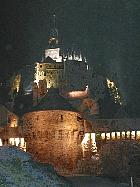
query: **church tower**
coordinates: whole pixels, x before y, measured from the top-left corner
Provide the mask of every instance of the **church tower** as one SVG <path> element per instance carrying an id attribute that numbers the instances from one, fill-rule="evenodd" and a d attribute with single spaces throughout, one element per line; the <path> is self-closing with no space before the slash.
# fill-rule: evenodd
<path id="1" fill-rule="evenodd" d="M 58 33 L 58 29 L 56 27 L 56 15 L 53 15 L 53 24 L 51 29 L 50 30 L 49 36 L 48 39 L 48 47 L 49 48 L 45 49 L 45 58 L 49 57 L 53 59 L 54 61 L 58 62 L 62 62 L 62 56 L 60 54 L 59 39 Z"/>
<path id="2" fill-rule="evenodd" d="M 55 88 L 59 88 L 60 85 L 63 79 L 64 65 L 62 58 L 62 57 L 60 54 L 60 49 L 58 45 L 59 41 L 58 36 L 58 30 L 56 27 L 56 17 L 57 16 L 53 15 L 53 24 L 49 34 L 48 41 L 48 47 L 49 48 L 45 49 L 45 53 L 42 61 L 38 62 L 35 63 L 35 78 L 33 87 L 37 88 L 35 89 L 34 90 L 38 93 L 33 93 L 33 95 L 37 95 L 38 99 L 37 97 L 38 102 L 42 97 L 42 92 L 41 95 L 39 89 L 44 87 L 42 86 L 44 85 L 47 87 L 42 90 L 50 89 L 51 87 Z M 35 97 L 34 99 L 36 100 Z M 41 84 L 43 83 L 43 85 Z M 47 83 L 44 83 L 45 82 Z"/>
<path id="3" fill-rule="evenodd" d="M 57 16 L 53 15 L 52 27 L 51 27 L 48 38 L 48 46 L 46 50 L 45 48 L 45 53 L 42 60 L 35 63 L 35 78 L 33 88 L 38 93 L 36 93 L 32 95 L 37 95 L 39 97 L 37 99 L 33 98 L 37 101 L 41 101 L 40 100 L 42 97 L 42 93 L 40 94 L 39 88 L 44 86 L 42 85 L 47 85 L 45 86 L 47 87 L 42 90 L 50 89 L 51 87 L 59 89 L 61 94 L 65 97 L 78 96 L 79 98 L 79 91 L 81 91 L 85 94 L 88 82 L 87 79 L 87 75 L 88 67 L 85 56 L 84 56 L 79 48 L 80 47 L 75 44 L 75 45 L 71 47 L 66 49 L 66 48 L 61 49 L 60 46 L 58 30 L 56 26 L 56 17 Z M 77 91 L 78 91 L 78 95 L 77 96 Z M 81 96 L 81 92 L 80 93 Z"/>

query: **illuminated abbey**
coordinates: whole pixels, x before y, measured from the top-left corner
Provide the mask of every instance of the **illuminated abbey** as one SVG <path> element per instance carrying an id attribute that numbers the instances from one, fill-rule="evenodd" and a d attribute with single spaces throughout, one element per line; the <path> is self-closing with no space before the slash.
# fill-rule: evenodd
<path id="1" fill-rule="evenodd" d="M 0 110 L 1 114 L 0 141 L 1 146 L 9 144 L 17 146 L 25 151 L 31 153 L 32 157 L 39 162 L 52 164 L 60 173 L 72 171 L 76 170 L 78 162 L 85 158 L 91 158 L 97 155 L 98 150 L 101 144 L 104 144 L 109 141 L 117 141 L 126 140 L 139 141 L 140 139 L 139 119 L 121 119 L 117 118 L 113 119 L 104 119 L 100 118 L 100 111 L 98 101 L 98 99 L 104 95 L 100 86 L 103 83 L 97 83 L 97 80 L 94 79 L 93 85 L 97 85 L 98 94 L 93 97 L 88 82 L 93 81 L 90 75 L 91 71 L 87 62 L 85 55 L 78 49 L 73 48 L 70 50 L 62 50 L 59 45 L 59 38 L 54 15 L 53 26 L 50 32 L 48 43 L 48 47 L 45 51 L 41 61 L 35 62 L 34 71 L 34 77 L 30 88 L 22 90 L 21 80 L 22 78 L 21 74 L 16 75 L 12 83 L 11 92 L 11 96 L 13 100 L 13 113 L 2 105 Z M 112 80 L 106 78 L 106 83 L 111 97 L 113 98 L 113 102 L 121 106 L 123 102 L 118 88 Z M 29 101 L 28 105 L 24 105 L 26 97 L 29 97 Z M 23 97 L 23 102 L 19 102 L 18 98 Z M 15 111 L 21 111 L 17 115 Z"/>

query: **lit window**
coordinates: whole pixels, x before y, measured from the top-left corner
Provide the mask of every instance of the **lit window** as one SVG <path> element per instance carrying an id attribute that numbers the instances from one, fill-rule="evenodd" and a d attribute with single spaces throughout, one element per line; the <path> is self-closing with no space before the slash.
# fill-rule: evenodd
<path id="1" fill-rule="evenodd" d="M 127 131 L 126 134 L 127 139 L 131 138 L 130 137 L 130 131 Z"/>
<path id="2" fill-rule="evenodd" d="M 18 138 L 11 138 L 10 137 L 9 142 L 11 145 L 15 145 L 18 146 L 20 142 L 20 139 Z"/>
<path id="3" fill-rule="evenodd" d="M 0 139 L 0 146 L 2 146 L 2 139 Z"/>
<path id="4" fill-rule="evenodd" d="M 107 140 L 110 140 L 110 133 L 106 133 L 106 136 Z"/>
<path id="5" fill-rule="evenodd" d="M 116 132 L 117 139 L 120 139 L 120 132 Z"/>
<path id="6" fill-rule="evenodd" d="M 104 140 L 105 140 L 105 133 L 101 133 L 101 139 Z"/>
<path id="7" fill-rule="evenodd" d="M 135 140 L 135 131 L 131 131 L 131 139 L 134 140 Z"/>
<path id="8" fill-rule="evenodd" d="M 90 139 L 90 133 L 85 133 L 85 134 L 84 138 L 82 142 L 83 146 L 85 144 L 87 144 L 87 143 Z"/>
<path id="9" fill-rule="evenodd" d="M 111 136 L 114 141 L 115 137 L 115 132 L 112 132 L 111 135 Z"/>
<path id="10" fill-rule="evenodd" d="M 139 140 L 140 140 L 140 131 L 136 131 L 136 139 Z"/>
<path id="11" fill-rule="evenodd" d="M 61 115 L 61 123 L 63 120 L 63 115 Z"/>
<path id="12" fill-rule="evenodd" d="M 91 139 L 94 144 L 95 142 L 95 133 L 91 133 Z"/>
<path id="13" fill-rule="evenodd" d="M 124 130 L 121 134 L 122 139 L 125 139 L 125 133 Z"/>

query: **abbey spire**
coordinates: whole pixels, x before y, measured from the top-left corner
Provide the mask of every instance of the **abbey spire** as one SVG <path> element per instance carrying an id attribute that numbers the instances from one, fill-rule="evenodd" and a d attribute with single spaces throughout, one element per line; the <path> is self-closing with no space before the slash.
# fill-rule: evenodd
<path id="1" fill-rule="evenodd" d="M 47 47 L 52 48 L 57 48 L 58 42 L 58 29 L 56 27 L 56 16 L 54 13 L 53 18 L 52 24 L 53 22 L 52 26 L 50 30 L 49 37 L 49 42 L 48 40 L 49 46 Z"/>

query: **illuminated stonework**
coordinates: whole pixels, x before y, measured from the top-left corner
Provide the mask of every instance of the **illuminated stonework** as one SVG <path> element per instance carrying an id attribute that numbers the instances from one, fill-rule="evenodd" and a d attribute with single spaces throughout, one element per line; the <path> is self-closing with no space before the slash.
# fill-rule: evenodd
<path id="1" fill-rule="evenodd" d="M 18 117 L 13 113 L 9 112 L 8 115 L 8 123 L 9 127 L 17 127 L 18 125 Z"/>
<path id="2" fill-rule="evenodd" d="M 95 133 L 85 133 L 84 137 L 81 144 L 82 144 L 83 153 L 83 157 L 90 157 L 90 159 L 93 155 L 93 154 L 97 152 L 97 149 L 95 137 Z"/>
<path id="3" fill-rule="evenodd" d="M 4 145 L 2 143 L 2 139 L 0 139 L 0 146 Z"/>
<path id="4" fill-rule="evenodd" d="M 67 96 L 70 98 L 80 98 L 88 96 L 89 91 L 88 86 L 89 85 L 87 85 L 85 90 L 83 91 L 73 91 L 68 93 Z"/>
<path id="5" fill-rule="evenodd" d="M 74 51 L 73 53 L 69 53 L 64 57 L 65 61 L 66 59 L 69 60 L 74 60 L 80 62 L 84 61 L 86 59 L 82 57 L 81 52 L 80 54 L 76 54 Z"/>
<path id="6" fill-rule="evenodd" d="M 14 145 L 18 147 L 24 151 L 26 152 L 26 141 L 25 143 L 24 138 L 10 138 L 9 140 L 9 144 L 12 145 Z"/>
<path id="7" fill-rule="evenodd" d="M 34 159 L 44 163 L 48 163 L 52 164 L 55 168 L 56 169 L 60 171 L 64 168 L 68 170 L 73 170 L 76 166 L 77 159 L 81 157 L 82 155 L 81 143 L 83 134 L 83 122 L 79 120 L 77 120 L 79 115 L 75 112 L 58 110 L 52 111 L 54 110 L 46 111 L 48 110 L 44 111 L 38 111 L 25 114 L 23 118 L 24 123 L 25 127 L 25 132 L 27 147 L 27 151 L 31 153 Z"/>
<path id="8" fill-rule="evenodd" d="M 109 89 L 110 93 L 113 98 L 115 103 L 120 103 L 118 104 L 122 105 L 122 99 L 119 93 L 119 90 L 113 81 L 112 81 L 107 78 L 106 81 L 107 79 L 107 85 Z"/>
<path id="9" fill-rule="evenodd" d="M 124 140 L 140 140 L 140 131 L 136 131 L 132 130 L 134 131 L 122 131 L 118 132 L 120 131 L 114 132 L 108 132 L 104 133 L 106 132 L 101 133 L 101 140 L 108 141 L 117 140 L 121 140 L 119 141 Z"/>
<path id="10" fill-rule="evenodd" d="M 63 77 L 63 71 L 64 67 L 63 63 L 52 62 L 54 63 L 49 62 L 49 59 L 47 62 L 47 58 L 44 62 L 36 63 L 35 72 L 35 78 L 34 82 L 39 86 L 39 81 L 42 80 L 46 80 L 47 88 L 54 87 L 54 88 L 58 88 L 62 81 Z"/>
<path id="11" fill-rule="evenodd" d="M 136 134 L 136 139 L 139 140 L 140 140 L 140 131 L 137 131 Z"/>
<path id="12" fill-rule="evenodd" d="M 60 54 L 60 48 L 57 48 L 53 49 L 46 49 L 45 52 L 45 58 L 49 57 L 53 59 L 54 61 L 58 62 L 62 62 L 62 56 Z"/>
<path id="13" fill-rule="evenodd" d="M 15 92 L 19 92 L 20 85 L 21 81 L 21 75 L 20 74 L 16 75 L 12 83 L 12 88 L 11 86 L 12 92 L 17 91 Z"/>
<path id="14" fill-rule="evenodd" d="M 5 141 L 1 139 L 0 140 L 0 146 L 4 146 L 9 145 L 7 146 L 11 145 L 12 147 L 12 145 L 17 147 L 22 150 L 26 152 L 26 141 L 25 143 L 24 138 L 21 138 L 17 137 L 15 138 L 10 138 L 6 140 L 8 141 Z"/>

